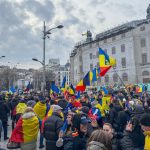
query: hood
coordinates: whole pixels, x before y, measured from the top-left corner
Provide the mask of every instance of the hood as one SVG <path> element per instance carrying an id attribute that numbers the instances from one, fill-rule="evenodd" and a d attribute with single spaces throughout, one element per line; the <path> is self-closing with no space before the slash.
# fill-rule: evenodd
<path id="1" fill-rule="evenodd" d="M 91 141 L 88 145 L 88 146 L 87 150 L 109 150 L 104 146 L 105 145 L 101 143 L 96 141 Z"/>
<path id="2" fill-rule="evenodd" d="M 24 113 L 22 116 L 23 119 L 27 119 L 31 118 L 35 116 L 34 112 L 26 112 L 28 113 Z"/>
<path id="3" fill-rule="evenodd" d="M 150 136 L 150 131 L 146 131 L 145 130 L 144 135 L 149 136 Z"/>

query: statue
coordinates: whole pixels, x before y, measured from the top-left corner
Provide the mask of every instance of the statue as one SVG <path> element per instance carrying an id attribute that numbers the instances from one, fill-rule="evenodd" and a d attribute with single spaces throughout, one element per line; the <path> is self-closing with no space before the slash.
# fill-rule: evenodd
<path id="1" fill-rule="evenodd" d="M 150 19 L 150 3 L 147 9 L 147 19 Z"/>
<path id="2" fill-rule="evenodd" d="M 86 42 L 87 40 L 87 42 L 92 41 L 92 33 L 88 30 L 86 34 L 87 36 Z"/>

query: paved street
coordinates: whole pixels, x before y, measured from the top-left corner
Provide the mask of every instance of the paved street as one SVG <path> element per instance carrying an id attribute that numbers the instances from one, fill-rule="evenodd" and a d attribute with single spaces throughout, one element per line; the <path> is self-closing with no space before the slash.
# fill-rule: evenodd
<path id="1" fill-rule="evenodd" d="M 2 138 L 0 144 L 0 148 L 8 149 L 7 148 L 7 144 L 8 140 L 6 141 L 4 141 L 3 136 L 3 130 L 2 132 Z M 9 123 L 8 130 L 8 137 L 10 137 L 11 131 L 11 120 L 9 118 L 9 122 L 8 125 Z M 39 146 L 39 143 L 37 146 L 38 150 L 40 149 L 38 148 Z M 38 137 L 38 144 L 39 142 L 39 135 Z M 45 148 L 41 149 L 39 150 L 44 150 Z"/>

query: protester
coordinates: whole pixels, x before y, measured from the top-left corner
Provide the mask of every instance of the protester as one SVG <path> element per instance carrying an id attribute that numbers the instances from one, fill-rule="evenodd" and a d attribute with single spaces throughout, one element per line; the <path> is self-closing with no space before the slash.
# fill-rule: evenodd
<path id="1" fill-rule="evenodd" d="M 108 133 L 102 130 L 95 130 L 92 134 L 88 141 L 87 146 L 87 150 L 112 150 L 111 142 L 111 138 Z"/>
<path id="2" fill-rule="evenodd" d="M 10 138 L 9 142 L 20 143 L 20 149 L 23 150 L 36 150 L 37 148 L 37 143 L 36 145 L 37 139 L 39 128 L 39 121 L 34 112 L 32 108 L 31 107 L 27 107 L 25 111 L 18 121 L 15 128 L 12 133 Z"/>
<path id="3" fill-rule="evenodd" d="M 145 113 L 141 118 L 140 123 L 141 123 L 141 127 L 144 132 L 145 136 L 145 141 L 144 150 L 149 150 L 150 148 L 150 114 Z"/>
<path id="4" fill-rule="evenodd" d="M 61 107 L 57 105 L 53 105 L 52 108 L 53 108 L 53 112 L 51 116 L 47 118 L 45 122 L 44 121 L 43 135 L 46 140 L 46 150 L 53 149 L 53 150 L 57 150 L 56 143 L 56 142 L 58 139 L 60 130 L 63 125 L 63 121 L 61 116 L 61 112 L 62 108 Z"/>
<path id="5" fill-rule="evenodd" d="M 23 113 L 24 113 L 27 107 L 26 103 L 24 98 L 21 98 L 18 104 L 15 109 L 16 115 L 16 122 L 18 122 L 18 121 Z"/>
<path id="6" fill-rule="evenodd" d="M 51 107 L 47 104 L 45 99 L 43 99 L 45 98 L 41 96 L 37 97 L 39 98 L 39 100 L 35 105 L 34 103 L 34 108 L 33 106 L 34 111 L 38 118 L 40 122 L 40 143 L 39 147 L 40 149 L 44 147 L 43 141 L 44 141 L 42 132 L 41 131 L 42 121 L 47 114 L 50 108 Z"/>
<path id="7" fill-rule="evenodd" d="M 3 130 L 4 134 L 4 140 L 7 140 L 8 139 L 7 135 L 7 131 L 8 127 L 7 128 L 8 122 L 8 116 L 9 110 L 8 106 L 4 100 L 2 96 L 0 96 L 0 119 L 2 123 Z M 0 134 L 0 138 L 1 140 L 1 136 Z"/>
<path id="8" fill-rule="evenodd" d="M 87 129 L 89 121 L 89 120 L 85 114 L 75 114 L 72 121 L 72 133 L 68 136 L 64 137 L 64 150 L 85 150 L 86 148 L 86 139 L 87 141 L 86 137 Z"/>
<path id="9" fill-rule="evenodd" d="M 121 149 L 120 145 L 120 141 L 122 137 L 122 133 L 118 132 L 115 132 L 111 124 L 107 123 L 106 122 L 103 126 L 103 131 L 107 132 L 109 135 L 111 139 L 112 149 L 113 150 L 120 150 Z"/>
<path id="10" fill-rule="evenodd" d="M 12 99 L 9 103 L 9 105 L 11 112 L 12 126 L 12 131 L 14 129 L 16 121 L 16 109 L 15 109 L 18 104 L 18 99 L 16 95 L 15 94 L 12 98 Z"/>

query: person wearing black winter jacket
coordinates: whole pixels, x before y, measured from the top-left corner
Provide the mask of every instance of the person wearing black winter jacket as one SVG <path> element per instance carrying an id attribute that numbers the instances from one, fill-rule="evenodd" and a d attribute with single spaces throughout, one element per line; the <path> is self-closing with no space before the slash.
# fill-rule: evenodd
<path id="1" fill-rule="evenodd" d="M 86 134 L 89 121 L 89 120 L 85 114 L 77 114 L 73 117 L 73 121 L 72 122 L 73 124 L 72 129 L 73 127 L 73 132 L 68 136 L 64 137 L 63 149 L 66 150 L 86 150 L 86 143 L 87 139 L 85 135 Z"/>
<path id="2" fill-rule="evenodd" d="M 110 105 L 110 110 L 109 114 L 108 121 L 113 127 L 117 132 L 118 130 L 118 121 L 117 123 L 118 114 L 121 110 L 122 112 L 122 108 L 117 100 L 115 100 L 114 99 L 113 104 Z"/>
<path id="3" fill-rule="evenodd" d="M 49 149 L 55 150 L 59 149 L 56 146 L 56 142 L 58 139 L 59 134 L 60 130 L 63 125 L 63 121 L 61 116 L 60 114 L 62 109 L 61 107 L 57 105 L 53 105 L 52 108 L 53 106 L 53 113 L 51 117 L 50 115 L 49 119 L 48 117 L 44 124 L 43 135 L 46 140 L 46 150 L 51 150 Z"/>
<path id="4" fill-rule="evenodd" d="M 14 114 L 14 110 L 16 107 L 18 103 L 18 101 L 14 96 L 11 101 L 9 103 L 9 107 L 11 111 L 12 127 L 12 131 L 13 130 L 15 125 L 16 119 L 16 114 Z"/>
<path id="5" fill-rule="evenodd" d="M 140 126 L 137 121 L 136 118 L 132 118 L 131 120 L 132 121 L 128 123 L 125 130 L 123 134 L 123 137 L 120 142 L 121 150 L 143 150 L 144 148 L 144 136 L 142 132 L 141 131 Z"/>
<path id="6" fill-rule="evenodd" d="M 0 119 L 2 122 L 3 129 L 4 133 L 4 140 L 7 140 L 8 139 L 7 134 L 7 125 L 8 117 L 9 109 L 7 105 L 4 100 L 0 97 Z M 1 139 L 1 134 L 0 137 Z"/>

